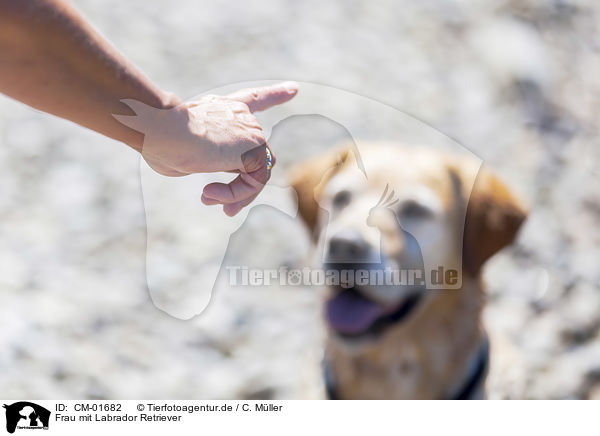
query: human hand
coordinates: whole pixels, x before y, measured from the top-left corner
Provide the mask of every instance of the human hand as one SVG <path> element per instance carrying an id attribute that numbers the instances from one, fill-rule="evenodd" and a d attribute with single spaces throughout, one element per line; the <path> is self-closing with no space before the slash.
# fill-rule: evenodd
<path id="1" fill-rule="evenodd" d="M 280 84 L 258 88 L 243 89 L 227 96 L 206 95 L 192 102 L 186 102 L 170 109 L 160 110 L 134 100 L 122 100 L 135 111 L 136 116 L 113 115 L 118 121 L 145 134 L 141 152 L 148 165 L 160 174 L 167 176 L 182 176 L 195 173 L 214 172 L 234 172 L 240 174 L 230 183 L 212 183 L 205 186 L 201 200 L 206 205 L 223 204 L 223 211 L 231 217 L 256 198 L 270 177 L 270 171 L 267 167 L 267 145 L 261 126 L 253 113 L 288 101 L 296 95 L 298 88 L 294 82 L 285 82 Z M 273 165 L 276 158 L 271 151 Z"/>

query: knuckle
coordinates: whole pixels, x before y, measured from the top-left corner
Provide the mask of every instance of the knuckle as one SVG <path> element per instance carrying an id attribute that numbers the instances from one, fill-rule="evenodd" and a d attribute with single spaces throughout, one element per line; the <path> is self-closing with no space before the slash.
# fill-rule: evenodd
<path id="1" fill-rule="evenodd" d="M 243 117 L 243 121 L 250 127 L 254 129 L 259 131 L 262 136 L 264 137 L 264 135 L 258 119 L 252 115 L 253 116 L 245 116 Z M 259 138 L 262 139 L 264 138 Z"/>
<path id="2" fill-rule="evenodd" d="M 253 174 L 253 179 L 255 180 L 254 184 L 255 189 L 255 193 L 256 193 L 263 189 L 264 185 L 268 182 L 269 178 L 268 171 L 267 172 L 266 169 Z"/>
<path id="3" fill-rule="evenodd" d="M 240 114 L 251 114 L 250 111 L 249 107 L 246 103 L 235 100 L 231 102 L 230 107 L 232 110 Z"/>
<path id="4" fill-rule="evenodd" d="M 242 160 L 244 167 L 247 172 L 253 172 L 257 170 L 266 165 L 266 152 L 263 147 L 259 147 L 248 151 L 243 155 Z"/>
<path id="5" fill-rule="evenodd" d="M 251 99 L 257 99 L 259 95 L 259 92 L 257 88 L 249 88 L 248 91 L 249 95 L 253 98 Z"/>
<path id="6" fill-rule="evenodd" d="M 247 187 L 246 197 L 249 197 L 257 193 L 261 189 L 264 184 L 262 178 L 255 174 L 248 174 L 243 176 L 243 180 Z"/>
<path id="7" fill-rule="evenodd" d="M 240 101 L 230 97 L 222 97 L 223 101 L 231 108 L 233 109 L 237 109 L 242 108 L 248 106 L 246 104 Z"/>
<path id="8" fill-rule="evenodd" d="M 238 101 L 236 101 L 235 104 L 234 108 L 242 112 L 245 112 L 250 113 L 250 111 L 249 107 L 246 103 Z"/>
<path id="9" fill-rule="evenodd" d="M 263 141 L 265 140 L 265 136 L 263 131 L 262 128 L 253 128 L 253 132 L 256 139 Z"/>
<path id="10" fill-rule="evenodd" d="M 265 145 L 266 141 L 264 134 L 261 129 L 253 129 L 252 136 L 253 142 L 258 145 Z"/>

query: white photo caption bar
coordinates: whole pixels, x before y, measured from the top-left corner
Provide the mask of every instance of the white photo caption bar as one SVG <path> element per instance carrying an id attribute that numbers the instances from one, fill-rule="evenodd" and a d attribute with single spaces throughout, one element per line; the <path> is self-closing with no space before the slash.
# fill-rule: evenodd
<path id="1" fill-rule="evenodd" d="M 24 400 L 15 399 L 1 401 L 7 407 L 24 401 L 50 411 L 47 434 L 74 435 L 106 435 L 106 432 L 116 431 L 120 434 L 132 432 L 148 435 L 171 433 L 184 435 L 211 434 L 271 435 L 294 434 L 325 434 L 364 435 L 388 432 L 390 428 L 401 426 L 403 434 L 477 435 L 537 434 L 543 431 L 545 435 L 586 434 L 596 427 L 597 402 L 591 401 L 322 401 L 316 400 L 294 401 L 194 400 L 129 400 L 115 401 L 93 400 Z M 32 423 L 22 417 L 14 434 L 27 435 Z M 3 416 L 2 426 L 7 425 L 7 417 Z"/>

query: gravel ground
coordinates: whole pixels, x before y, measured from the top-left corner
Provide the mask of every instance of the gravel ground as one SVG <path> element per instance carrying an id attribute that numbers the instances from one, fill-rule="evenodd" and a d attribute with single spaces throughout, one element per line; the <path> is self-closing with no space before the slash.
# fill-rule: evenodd
<path id="1" fill-rule="evenodd" d="M 484 319 L 495 344 L 489 383 L 490 398 L 600 398 L 600 189 L 598 116 L 600 108 L 600 6 L 591 0 L 538 2 L 532 0 L 485 2 L 427 0 L 420 2 L 231 2 L 78 0 L 73 3 L 118 47 L 162 87 L 187 97 L 239 82 L 286 78 L 306 83 L 301 90 L 301 112 L 317 114 L 289 119 L 274 129 L 271 142 L 279 158 L 272 189 L 262 199 L 293 214 L 293 205 L 285 193 L 285 173 L 291 163 L 346 138 L 349 132 L 322 115 L 327 105 L 362 137 L 449 142 L 439 131 L 455 139 L 502 175 L 528 202 L 532 211 L 516 245 L 495 257 L 484 272 L 490 295 Z M 225 232 L 240 227 L 229 241 L 225 265 L 249 265 L 270 268 L 303 266 L 310 246 L 300 222 L 271 207 L 257 206 L 232 226 L 218 212 L 197 221 L 198 208 L 182 209 L 180 205 L 202 185 L 193 178 L 181 197 L 166 195 L 179 190 L 148 174 L 134 151 L 86 130 L 0 97 L 0 218 L 0 394 L 6 398 L 315 398 L 322 396 L 319 369 L 322 333 L 317 290 L 299 287 L 228 287 L 226 270 L 222 270 L 209 305 L 202 315 L 185 321 L 164 312 L 187 318 L 188 295 L 160 292 L 173 277 L 218 270 Z M 148 260 L 165 267 L 145 269 L 146 244 L 152 247 Z M 260 118 L 271 127 L 281 111 Z M 186 261 L 173 261 L 169 250 L 179 250 Z"/>

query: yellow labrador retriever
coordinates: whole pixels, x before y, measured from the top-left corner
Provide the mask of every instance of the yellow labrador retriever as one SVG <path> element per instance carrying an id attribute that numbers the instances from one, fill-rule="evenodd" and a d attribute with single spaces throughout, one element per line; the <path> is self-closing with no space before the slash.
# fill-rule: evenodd
<path id="1" fill-rule="evenodd" d="M 312 233 L 325 271 L 339 273 L 330 277 L 347 277 L 328 283 L 324 314 L 328 331 L 324 363 L 326 387 L 331 399 L 456 399 L 483 398 L 490 348 L 480 320 L 485 295 L 479 272 L 487 259 L 512 242 L 526 215 L 523 205 L 496 176 L 469 158 L 453 156 L 422 147 L 373 144 L 362 148 L 359 156 L 356 148 L 345 147 L 300 165 L 292 171 L 292 184 L 298 194 L 299 214 Z M 362 280 L 347 274 L 363 271 Z M 430 280 L 430 274 L 437 275 L 435 283 Z"/>

